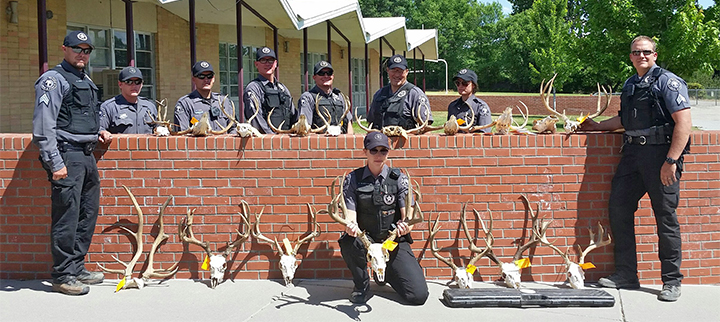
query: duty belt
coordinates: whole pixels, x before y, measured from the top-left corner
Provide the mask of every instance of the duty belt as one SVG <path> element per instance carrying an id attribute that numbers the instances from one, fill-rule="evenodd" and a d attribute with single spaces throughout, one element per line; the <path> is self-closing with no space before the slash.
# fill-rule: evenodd
<path id="1" fill-rule="evenodd" d="M 644 135 L 636 136 L 631 136 L 624 133 L 623 138 L 624 143 L 628 144 L 639 145 L 661 145 L 670 144 L 671 142 L 670 138 L 665 136 Z"/>
<path id="2" fill-rule="evenodd" d="M 91 155 L 94 150 L 96 146 L 96 142 L 79 143 L 63 141 L 58 141 L 58 149 L 60 152 L 75 151 L 82 151 L 86 155 Z"/>

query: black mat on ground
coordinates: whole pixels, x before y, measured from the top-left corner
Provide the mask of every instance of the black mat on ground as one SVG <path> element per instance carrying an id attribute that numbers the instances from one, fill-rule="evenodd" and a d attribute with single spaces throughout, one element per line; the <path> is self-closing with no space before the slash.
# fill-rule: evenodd
<path id="1" fill-rule="evenodd" d="M 614 297 L 605 291 L 598 289 L 526 289 L 518 290 L 514 289 L 490 288 L 488 289 L 446 289 L 443 293 L 443 301 L 447 306 L 454 307 L 532 307 L 536 306 L 549 307 L 612 307 L 615 303 Z"/>

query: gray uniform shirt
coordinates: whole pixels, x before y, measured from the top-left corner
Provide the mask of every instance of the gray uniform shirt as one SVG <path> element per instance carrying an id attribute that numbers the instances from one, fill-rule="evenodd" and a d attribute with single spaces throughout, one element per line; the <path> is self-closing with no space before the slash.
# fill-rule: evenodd
<path id="1" fill-rule="evenodd" d="M 490 109 L 486 102 L 478 98 L 473 94 L 468 97 L 467 101 L 463 101 L 461 97 L 450 103 L 448 107 L 448 120 L 451 115 L 455 115 L 456 119 L 462 119 L 469 122 L 471 117 L 470 109 L 472 109 L 475 115 L 474 123 L 473 126 L 480 126 L 492 123 L 492 119 Z M 489 133 L 493 128 L 482 129 L 482 132 Z"/>
<path id="2" fill-rule="evenodd" d="M 136 104 L 129 103 L 121 94 L 107 100 L 101 104 L 100 111 L 100 130 L 106 130 L 113 134 L 117 133 L 122 134 L 152 134 L 154 126 L 151 122 L 157 117 L 157 110 L 155 105 L 149 100 L 139 96 Z"/>
<path id="3" fill-rule="evenodd" d="M 430 108 L 428 99 L 424 92 L 419 87 L 415 86 L 408 91 L 401 89 L 391 96 L 398 96 L 402 95 L 404 98 L 403 116 L 407 119 L 418 119 L 416 114 L 418 110 L 418 106 L 421 106 L 420 111 L 421 120 L 425 120 L 426 115 L 430 116 L 428 124 L 433 124 L 433 117 Z M 379 118 L 375 119 L 376 110 L 380 111 L 382 102 L 378 102 L 378 98 L 386 87 L 388 92 L 392 91 L 389 84 L 379 90 L 374 94 L 372 102 L 368 111 L 368 122 L 375 124 L 382 124 L 382 119 L 380 114 L 378 113 Z"/>
<path id="4" fill-rule="evenodd" d="M 664 101 L 665 106 L 671 114 L 690 107 L 688 89 L 685 81 L 670 71 L 667 71 L 659 76 L 656 82 L 655 82 L 652 90 L 657 97 Z M 623 87 L 643 83 L 649 83 L 655 81 L 654 76 L 652 76 L 653 72 L 659 65 L 653 65 L 641 78 L 636 74 L 627 79 Z"/>
<path id="5" fill-rule="evenodd" d="M 33 117 L 33 141 L 38 147 L 40 151 L 40 158 L 51 167 L 52 172 L 62 169 L 65 165 L 58 149 L 58 141 L 63 141 L 73 143 L 80 143 L 97 142 L 99 135 L 74 134 L 57 128 L 57 119 L 64 96 L 69 93 L 71 86 L 61 74 L 53 70 L 48 70 L 39 77 L 35 84 L 35 107 Z M 92 82 L 89 76 L 73 67 L 64 60 L 59 66 L 81 78 L 85 78 L 87 81 Z"/>
<path id="6" fill-rule="evenodd" d="M 348 211 L 349 210 L 357 211 L 357 196 L 356 192 L 358 185 L 358 181 L 363 181 L 365 178 L 374 176 L 366 165 L 363 171 L 362 179 L 355 176 L 355 171 L 350 172 L 345 178 L 343 190 L 344 198 Z M 397 181 L 398 191 L 396 200 L 400 208 L 405 207 L 405 201 L 408 189 L 408 177 L 403 173 L 401 173 Z M 389 174 L 391 168 L 384 164 L 380 174 L 374 180 L 374 184 L 381 184 Z"/>
<path id="7" fill-rule="evenodd" d="M 265 101 L 265 91 L 264 86 L 271 82 L 264 77 L 260 76 L 249 83 L 246 87 L 243 96 L 245 115 L 246 120 L 250 118 L 259 107 L 260 111 L 251 123 L 251 125 L 266 134 L 272 134 L 274 133 L 267 123 L 267 115 L 262 108 Z M 282 90 L 290 97 L 291 111 L 293 115 L 292 120 L 293 124 L 297 121 L 299 114 L 292 100 L 291 92 L 281 82 L 276 82 L 272 85 Z M 261 106 L 256 106 L 250 98 L 249 93 L 253 93 Z M 280 124 L 274 124 L 277 128 Z M 311 119 L 307 121 L 311 123 Z"/>
<path id="8" fill-rule="evenodd" d="M 209 99 L 203 98 L 196 89 L 189 94 L 179 98 L 175 106 L 174 119 L 175 124 L 179 125 L 180 130 L 185 130 L 192 126 L 191 119 L 199 120 L 205 112 L 209 113 L 212 130 L 218 131 L 221 130 L 231 122 L 228 118 L 220 109 L 221 98 L 219 93 L 212 92 Z M 229 100 L 224 103 L 225 110 L 230 116 L 235 115 L 232 105 Z M 235 128 L 231 127 L 228 133 L 235 133 Z M 218 126 L 215 121 L 217 121 L 222 127 Z"/>
<path id="9" fill-rule="evenodd" d="M 322 91 L 317 85 L 309 91 L 303 93 L 300 98 L 298 102 L 298 106 L 300 110 L 300 115 L 305 115 L 308 121 L 312 124 L 312 121 L 315 114 L 315 106 L 316 102 L 315 99 L 318 94 L 324 97 L 328 98 L 332 100 L 339 100 L 344 107 L 345 102 L 344 97 L 340 94 L 335 93 L 335 89 L 331 90 L 330 95 Z M 346 122 L 344 123 L 348 124 L 352 121 L 352 117 L 353 111 L 349 111 L 345 116 Z"/>

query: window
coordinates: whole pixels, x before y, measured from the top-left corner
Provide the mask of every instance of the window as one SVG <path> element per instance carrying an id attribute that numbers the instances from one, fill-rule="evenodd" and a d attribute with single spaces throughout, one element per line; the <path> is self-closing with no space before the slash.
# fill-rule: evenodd
<path id="1" fill-rule="evenodd" d="M 353 87 L 352 89 L 353 95 L 352 99 L 353 103 L 353 109 L 358 109 L 358 115 L 364 115 L 366 111 L 366 93 L 365 82 L 366 78 L 365 71 L 365 59 L 360 59 L 354 58 L 351 60 L 351 64 L 353 76 L 352 83 L 353 81 Z"/>
<path id="2" fill-rule="evenodd" d="M 308 89 L 312 88 L 314 86 L 314 82 L 312 80 L 313 71 L 314 65 L 319 62 L 327 59 L 325 54 L 313 53 L 307 53 L 308 61 L 308 78 L 310 82 Z M 301 92 L 305 92 L 305 81 L 303 65 L 304 55 L 301 55 L 300 59 L 301 61 L 301 67 L 300 69 L 301 73 L 300 78 L 301 76 Z"/>
<path id="3" fill-rule="evenodd" d="M 101 100 L 106 100 L 118 94 L 117 81 L 117 75 L 120 69 L 127 66 L 127 42 L 126 31 L 117 29 L 105 29 L 86 26 L 71 25 L 67 27 L 67 32 L 82 31 L 88 34 L 93 43 L 94 49 L 90 57 L 88 68 L 90 76 L 99 88 Z M 140 95 L 151 99 L 155 99 L 154 70 L 154 61 L 153 34 L 135 31 L 135 65 L 143 73 L 144 84 Z"/>

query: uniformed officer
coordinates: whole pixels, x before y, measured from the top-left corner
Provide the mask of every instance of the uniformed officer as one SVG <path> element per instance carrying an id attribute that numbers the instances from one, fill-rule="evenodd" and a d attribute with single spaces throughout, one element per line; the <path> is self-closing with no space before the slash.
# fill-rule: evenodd
<path id="1" fill-rule="evenodd" d="M 461 69 L 453 80 L 461 97 L 450 103 L 448 107 L 448 120 L 453 114 L 457 120 L 462 119 L 469 123 L 474 112 L 474 122 L 471 126 L 482 126 L 492 123 L 491 113 L 489 107 L 485 101 L 475 96 L 477 89 L 477 76 L 475 72 L 469 69 Z M 480 130 L 487 133 L 491 131 L 491 128 Z M 473 112 L 469 112 L 471 108 Z"/>
<path id="2" fill-rule="evenodd" d="M 277 56 L 274 50 L 267 47 L 257 48 L 255 66 L 260 74 L 257 78 L 249 82 L 245 89 L 243 97 L 245 118 L 248 119 L 254 115 L 259 107 L 261 110 L 251 124 L 260 131 L 266 134 L 270 134 L 274 133 L 267 123 L 267 115 L 274 109 L 271 121 L 275 127 L 284 130 L 288 130 L 291 126 L 297 122 L 299 114 L 292 101 L 292 97 L 287 87 L 275 79 L 275 71 L 278 65 Z M 255 96 L 261 106 L 256 106 L 250 96 Z M 284 121 L 282 127 L 279 126 Z"/>
<path id="3" fill-rule="evenodd" d="M 375 242 L 382 242 L 388 235 L 389 231 L 397 227 L 399 232 L 396 240 L 399 244 L 390 254 L 386 272 L 386 280 L 400 296 L 412 305 L 423 305 L 429 295 L 423 271 L 409 245 L 412 241 L 410 234 L 412 227 L 407 225 L 403 220 L 405 216 L 405 199 L 409 186 L 408 177 L 396 168 L 390 168 L 386 163 L 390 147 L 388 137 L 379 132 L 372 132 L 365 135 L 363 151 L 367 160 L 366 166 L 357 169 L 346 176 L 343 189 L 345 201 L 348 211 L 346 218 L 348 224 L 345 232 L 339 240 L 342 255 L 353 276 L 354 288 L 349 300 L 354 303 L 365 303 L 369 293 L 369 276 L 367 270 L 366 250 L 361 241 L 355 236 L 362 230 Z"/>
<path id="4" fill-rule="evenodd" d="M 341 125 L 343 133 L 353 134 L 353 130 L 352 126 L 348 126 L 352 120 L 352 112 L 348 112 L 343 118 L 342 114 L 345 110 L 345 101 L 341 91 L 333 87 L 334 75 L 334 70 L 331 64 L 325 61 L 320 61 L 314 67 L 313 79 L 316 84 L 313 88 L 301 95 L 298 106 L 301 114 L 311 121 L 314 128 L 319 128 L 325 125 L 324 121 L 316 111 L 316 97 L 319 97 L 319 110 L 323 113 L 328 112 L 332 118 L 328 120 L 331 125 Z M 324 119 L 328 119 L 327 114 L 323 114 Z"/>
<path id="5" fill-rule="evenodd" d="M 687 86 L 684 80 L 655 64 L 658 55 L 655 42 L 647 36 L 638 36 L 631 43 L 630 59 L 637 72 L 625 82 L 622 92 L 619 115 L 599 123 L 589 120 L 581 124 L 582 131 L 625 129 L 622 156 L 613 180 L 609 203 L 609 217 L 614 240 L 615 273 L 598 281 L 603 287 L 635 289 L 640 287 L 637 275 L 637 261 L 634 222 L 634 214 L 637 209 L 639 200 L 647 193 L 650 198 L 657 225 L 659 241 L 659 258 L 661 262 L 661 277 L 664 284 L 658 299 L 664 301 L 675 301 L 680 297 L 682 274 L 680 270 L 682 256 L 680 229 L 676 212 L 679 200 L 679 182 L 683 169 L 683 154 L 689 150 L 689 137 L 692 125 Z"/>
<path id="6" fill-rule="evenodd" d="M 117 133 L 126 134 L 152 134 L 154 126 L 151 122 L 157 118 L 157 110 L 155 104 L 146 98 L 139 96 L 143 86 L 143 76 L 140 70 L 134 67 L 130 66 L 122 69 L 118 78 L 118 84 L 121 94 L 109 99 L 102 103 L 100 110 L 100 126 L 101 130 L 106 130 L 113 134 Z"/>
<path id="7" fill-rule="evenodd" d="M 92 153 L 97 142 L 108 144 L 113 140 L 109 131 L 100 130 L 99 117 L 98 89 L 85 71 L 93 46 L 90 38 L 84 32 L 74 31 L 65 36 L 62 48 L 64 59 L 61 64 L 41 75 L 35 84 L 36 99 L 33 120 L 33 141 L 40 150 L 39 158 L 51 184 L 52 217 L 51 226 L 51 251 L 53 260 L 52 287 L 54 291 L 72 295 L 83 295 L 89 292 L 88 284 L 97 284 L 103 282 L 103 274 L 99 272 L 90 272 L 84 267 L 85 259 L 94 231 L 99 208 L 100 184 L 96 161 Z"/>
<path id="8" fill-rule="evenodd" d="M 423 92 L 420 88 L 407 81 L 407 77 L 409 73 L 407 62 L 404 56 L 400 55 L 395 55 L 386 60 L 389 83 L 375 93 L 367 115 L 368 122 L 372 123 L 374 129 L 380 129 L 385 126 L 398 125 L 406 129 L 410 129 L 417 126 L 416 118 L 424 121 L 429 116 L 428 124 L 432 124 L 433 120 L 427 96 Z M 418 111 L 420 107 L 420 116 L 416 115 Z"/>
<path id="9" fill-rule="evenodd" d="M 224 129 L 232 121 L 222 112 L 220 104 L 222 100 L 219 93 L 212 92 L 212 88 L 215 80 L 215 75 L 213 67 L 206 61 L 198 61 L 192 67 L 192 81 L 196 88 L 194 91 L 178 99 L 175 109 L 175 124 L 179 125 L 180 130 L 186 130 L 201 118 L 204 113 L 208 112 L 212 130 L 219 131 Z M 230 115 L 235 115 L 232 104 L 226 101 L 224 104 L 225 111 Z M 228 133 L 234 133 L 235 129 L 231 127 Z"/>

